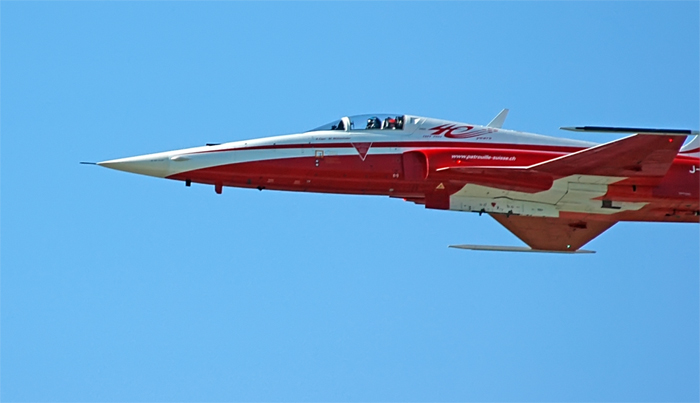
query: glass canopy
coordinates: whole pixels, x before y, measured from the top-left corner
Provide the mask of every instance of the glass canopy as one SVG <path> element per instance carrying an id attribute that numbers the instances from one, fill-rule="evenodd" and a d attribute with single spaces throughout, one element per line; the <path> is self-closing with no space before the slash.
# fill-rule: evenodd
<path id="1" fill-rule="evenodd" d="M 404 115 L 386 114 L 368 114 L 344 117 L 309 131 L 341 130 L 345 131 L 349 130 L 353 131 L 362 130 L 403 130 L 404 124 Z"/>

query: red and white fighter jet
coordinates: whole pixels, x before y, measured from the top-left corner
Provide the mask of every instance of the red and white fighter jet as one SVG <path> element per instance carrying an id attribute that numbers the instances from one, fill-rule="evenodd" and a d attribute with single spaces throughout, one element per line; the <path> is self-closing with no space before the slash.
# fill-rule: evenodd
<path id="1" fill-rule="evenodd" d="M 198 147 L 99 162 L 104 167 L 168 179 L 212 185 L 218 194 L 225 186 L 274 190 L 352 194 L 381 195 L 403 199 L 430 208 L 489 214 L 530 247 L 452 245 L 461 249 L 574 253 L 592 252 L 579 249 L 618 221 L 700 222 L 700 142 L 697 131 L 672 129 L 646 129 L 584 126 L 561 128 L 565 130 L 611 132 L 631 135 L 605 144 L 551 137 L 503 129 L 507 108 L 485 126 L 408 115 L 380 114 L 344 117 L 329 124 L 301 133 Z M 682 148 L 687 136 L 696 137 Z"/>

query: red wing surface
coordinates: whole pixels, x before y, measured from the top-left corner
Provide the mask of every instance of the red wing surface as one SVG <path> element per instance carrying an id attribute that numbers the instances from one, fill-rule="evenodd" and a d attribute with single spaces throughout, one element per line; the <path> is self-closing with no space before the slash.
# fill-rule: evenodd
<path id="1" fill-rule="evenodd" d="M 557 218 L 536 217 L 495 214 L 491 214 L 491 216 L 529 246 L 534 249 L 546 251 L 575 251 L 615 224 L 615 222 L 599 221 L 587 221 Z"/>
<path id="2" fill-rule="evenodd" d="M 685 139 L 683 135 L 637 134 L 629 137 L 596 146 L 534 165 L 525 167 L 452 167 L 439 169 L 439 171 L 449 171 L 472 183 L 503 189 L 532 193 L 543 191 L 550 188 L 555 177 L 564 177 L 572 175 L 583 175 L 625 177 L 636 178 L 638 185 L 655 185 L 659 183 L 670 167 Z"/>
<path id="3" fill-rule="evenodd" d="M 650 178 L 650 182 L 657 182 L 666 174 L 684 141 L 686 136 L 680 135 L 637 134 L 632 136 L 593 147 L 529 167 L 529 169 L 562 177 L 576 174 L 585 175 Z"/>

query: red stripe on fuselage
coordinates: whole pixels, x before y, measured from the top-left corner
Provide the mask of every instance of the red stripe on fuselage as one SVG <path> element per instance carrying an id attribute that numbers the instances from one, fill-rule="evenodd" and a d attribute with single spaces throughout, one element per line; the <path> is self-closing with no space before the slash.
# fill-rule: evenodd
<path id="1" fill-rule="evenodd" d="M 460 161 L 459 166 L 491 165 L 500 166 L 527 166 L 582 149 L 577 147 L 519 145 L 511 144 L 487 144 L 433 141 L 429 142 L 392 142 L 373 144 L 372 149 L 395 147 L 406 149 L 415 148 L 431 156 L 430 174 L 428 180 L 405 180 L 403 168 L 403 153 L 369 154 L 364 161 L 356 154 L 319 158 L 307 156 L 234 163 L 185 172 L 167 177 L 176 180 L 190 180 L 197 183 L 218 184 L 229 187 L 260 188 L 274 190 L 348 194 L 382 195 L 405 198 L 420 203 L 425 200 L 426 195 L 434 194 L 437 186 L 442 182 L 450 194 L 460 189 L 467 183 L 446 173 L 435 172 L 435 169 L 456 164 Z M 698 222 L 698 217 L 687 216 L 687 211 L 698 211 L 698 183 L 688 183 L 688 171 L 698 164 L 699 159 L 681 154 L 676 159 L 661 185 L 652 189 L 633 188 L 633 179 L 627 179 L 610 188 L 610 195 L 616 200 L 650 202 L 639 211 L 630 211 L 612 215 L 615 220 L 644 221 L 673 221 Z M 260 146 L 244 148 L 206 151 L 213 152 L 289 148 L 333 148 L 352 147 L 351 143 L 328 143 Z M 453 157 L 472 154 L 512 155 L 518 157 L 512 161 L 496 161 L 486 162 L 478 159 L 470 160 Z M 697 179 L 700 173 L 692 177 Z"/>

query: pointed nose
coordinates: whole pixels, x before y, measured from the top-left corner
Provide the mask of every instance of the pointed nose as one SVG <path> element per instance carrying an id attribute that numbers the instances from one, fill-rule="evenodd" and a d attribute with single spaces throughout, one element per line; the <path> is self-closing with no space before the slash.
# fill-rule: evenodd
<path id="1" fill-rule="evenodd" d="M 170 164 L 170 160 L 167 155 L 161 154 L 150 154 L 148 155 L 138 156 L 99 162 L 96 164 L 98 165 L 112 169 L 139 174 L 158 177 L 165 177 L 170 175 L 169 168 Z"/>

